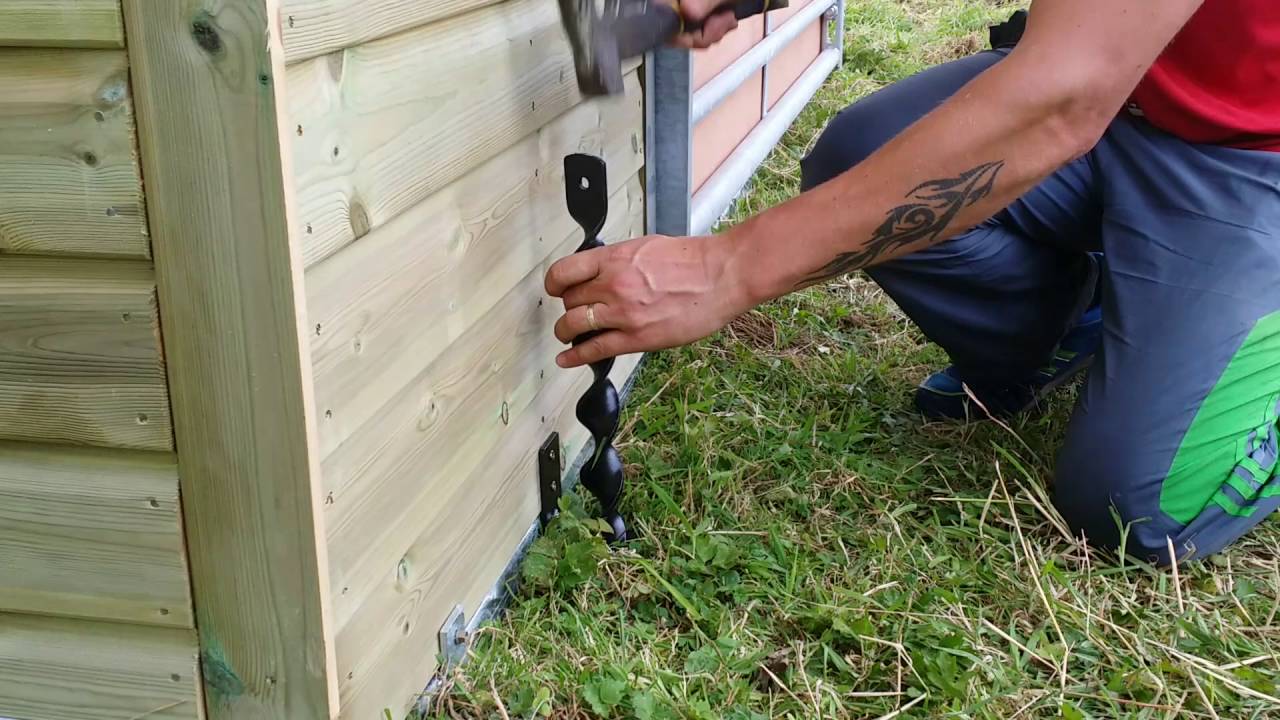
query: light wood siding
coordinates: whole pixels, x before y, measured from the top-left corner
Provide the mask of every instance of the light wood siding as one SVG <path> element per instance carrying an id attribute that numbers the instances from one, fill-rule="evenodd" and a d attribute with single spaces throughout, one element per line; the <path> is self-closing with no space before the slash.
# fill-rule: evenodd
<path id="1" fill-rule="evenodd" d="M 0 46 L 65 47 L 119 48 L 124 46 L 123 31 L 119 0 L 3 0 L 0 4 Z"/>
<path id="2" fill-rule="evenodd" d="M 565 372 L 553 363 L 559 346 L 549 329 L 559 314 L 551 302 L 537 302 L 547 263 L 537 267 L 395 401 L 361 442 L 369 475 L 343 499 L 364 516 L 331 537 L 343 717 L 371 717 L 390 701 L 408 702 L 435 669 L 435 656 L 423 653 L 456 602 L 472 613 L 492 586 L 537 513 L 535 453 L 551 431 L 560 431 L 571 458 L 587 439 L 571 410 L 590 382 L 589 370 Z M 608 232 L 613 238 L 643 233 L 643 197 L 636 181 L 614 194 Z M 624 357 L 614 372 L 615 383 L 622 384 L 636 359 Z M 562 240 L 555 257 L 572 252 L 580 238 Z"/>
<path id="3" fill-rule="evenodd" d="M 558 344 L 549 329 L 559 313 L 554 302 L 541 300 L 542 277 L 551 259 L 573 252 L 580 238 L 568 235 L 552 246 L 553 254 L 527 271 L 524 277 L 492 302 L 464 332 L 397 392 L 379 412 L 326 460 L 324 468 L 336 619 L 339 628 L 360 609 L 367 582 L 374 582 L 398 561 L 408 537 L 435 512 L 443 522 L 449 513 L 448 505 L 439 503 L 439 492 L 469 474 L 482 461 L 492 444 L 531 407 L 548 378 L 565 372 L 553 370 Z M 643 194 L 634 179 L 613 194 L 609 230 L 622 234 L 635 228 L 642 213 Z M 424 485 L 422 478 L 435 478 Z"/>
<path id="4" fill-rule="evenodd" d="M 17 720 L 193 720 L 201 717 L 196 646 L 192 631 L 187 630 L 0 614 L 0 717 Z"/>
<path id="5" fill-rule="evenodd" d="M 157 292 L 137 150 L 129 68 L 118 0 L 0 0 L 0 717 L 15 720 L 189 720 L 203 717 L 193 612 L 182 525 L 165 361 L 161 346 Z"/>
<path id="6" fill-rule="evenodd" d="M 501 0 L 353 0 L 283 0 L 282 7 L 284 45 L 287 62 L 294 63 L 364 43 L 493 4 Z"/>
<path id="7" fill-rule="evenodd" d="M 192 617 L 179 513 L 176 459 L 172 455 L 28 446 L 0 443 L 0 610 L 150 624 L 192 627 Z"/>
<path id="8" fill-rule="evenodd" d="M 0 49 L 0 253 L 68 254 L 145 257 L 149 254 L 140 178 L 134 150 L 132 109 L 124 51 Z M 5 26 L 0 10 L 0 33 Z"/>
<path id="9" fill-rule="evenodd" d="M 251 0 L 213 4 L 200 0 L 126 0 L 123 4 L 139 119 L 139 138 L 145 176 L 177 442 L 180 480 L 209 716 L 216 719 L 328 719 L 337 696 L 324 593 L 326 570 L 314 492 L 318 489 L 309 362 L 304 355 L 300 252 L 293 232 L 287 176 L 289 141 L 279 119 L 284 71 L 276 2 Z"/>
<path id="10" fill-rule="evenodd" d="M 590 379 L 589 371 L 566 372 L 555 367 L 557 302 L 546 297 L 542 279 L 551 262 L 576 250 L 582 235 L 565 208 L 563 158 L 574 152 L 598 153 L 608 162 L 612 205 L 605 238 L 614 242 L 645 232 L 643 95 L 637 61 L 625 66 L 625 97 L 584 100 L 578 94 L 571 57 L 555 5 L 541 0 L 454 0 L 351 2 L 344 0 L 285 0 L 283 13 L 294 180 L 306 272 L 305 280 L 331 596 L 342 719 L 403 715 L 436 670 L 436 632 L 455 603 L 471 614 L 499 577 L 537 513 L 535 452 L 552 430 L 559 429 L 571 454 L 583 446 L 587 436 L 571 412 Z M 624 358 L 613 375 L 624 382 L 638 358 Z"/>
<path id="11" fill-rule="evenodd" d="M 484 161 L 531 134 L 579 102 L 571 54 L 563 35 L 556 4 L 545 0 L 513 0 L 290 67 L 288 74 L 289 111 L 294 131 L 294 165 L 299 217 L 304 229 L 304 259 L 310 267 L 426 199 Z"/>
<path id="12" fill-rule="evenodd" d="M 21 440 L 157 450 L 172 449 L 172 436 L 164 369 L 160 353 L 153 273 L 150 263 L 11 257 L 0 261 L 0 439 Z"/>
<path id="13" fill-rule="evenodd" d="M 581 104 L 459 179 L 453 184 L 307 273 L 307 290 L 322 452 L 326 457 L 408 383 L 428 363 L 471 326 L 521 278 L 554 251 L 558 241 L 576 227 L 564 206 L 563 156 L 579 150 L 599 153 L 608 161 L 613 189 L 621 187 L 643 167 L 643 111 L 637 73 L 627 75 L 628 97 L 614 101 Z"/>

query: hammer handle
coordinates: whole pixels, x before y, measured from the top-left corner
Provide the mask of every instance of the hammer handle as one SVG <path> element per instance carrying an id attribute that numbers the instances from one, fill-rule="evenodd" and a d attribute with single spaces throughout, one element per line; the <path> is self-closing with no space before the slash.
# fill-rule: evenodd
<path id="1" fill-rule="evenodd" d="M 717 14 L 731 7 L 736 19 L 743 20 L 770 10 L 780 9 L 788 6 L 787 0 L 739 0 L 735 3 L 731 0 L 718 6 L 711 14 Z M 670 5 L 663 3 L 658 3 L 656 7 L 659 13 L 664 16 L 664 21 L 670 25 L 670 31 L 662 33 L 667 38 L 673 37 L 683 29 L 684 32 L 696 32 L 702 28 L 703 22 L 684 21 L 683 26 L 678 11 Z"/>
<path id="2" fill-rule="evenodd" d="M 684 21 L 677 9 L 663 0 L 644 0 L 638 3 L 625 5 L 624 17 L 619 18 L 617 35 L 618 55 L 622 60 L 637 56 L 655 48 L 670 40 L 681 32 L 696 32 L 702 28 L 703 23 Z M 741 20 L 770 11 L 788 7 L 790 0 L 728 0 L 717 7 L 713 14 L 732 8 L 735 18 Z"/>
<path id="3" fill-rule="evenodd" d="M 712 14 L 720 12 L 727 6 L 731 4 L 736 19 L 743 20 L 758 14 L 762 14 L 768 11 L 785 8 L 789 4 L 784 0 L 741 0 L 733 3 L 726 3 L 718 7 Z M 686 22 L 686 30 L 700 29 L 702 23 L 698 23 L 696 29 Z"/>

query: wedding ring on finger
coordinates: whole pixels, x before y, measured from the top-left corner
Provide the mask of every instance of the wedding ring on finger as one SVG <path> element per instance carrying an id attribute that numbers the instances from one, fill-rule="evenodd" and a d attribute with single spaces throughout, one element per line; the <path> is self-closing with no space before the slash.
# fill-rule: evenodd
<path id="1" fill-rule="evenodd" d="M 589 304 L 586 309 L 586 318 L 591 332 L 595 332 L 600 329 L 595 316 L 595 304 Z"/>

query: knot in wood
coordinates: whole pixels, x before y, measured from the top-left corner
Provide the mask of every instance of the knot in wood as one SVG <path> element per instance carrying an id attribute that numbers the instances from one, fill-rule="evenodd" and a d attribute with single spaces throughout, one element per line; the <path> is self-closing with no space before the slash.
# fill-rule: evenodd
<path id="1" fill-rule="evenodd" d="M 353 200 L 349 209 L 350 223 L 354 239 L 360 239 L 367 235 L 371 229 L 371 222 L 367 211 L 363 205 L 359 200 Z"/>
<path id="2" fill-rule="evenodd" d="M 196 42 L 202 49 L 211 54 L 221 53 L 224 49 L 224 44 L 218 32 L 208 17 L 201 17 L 194 20 L 191 27 L 192 35 Z"/>

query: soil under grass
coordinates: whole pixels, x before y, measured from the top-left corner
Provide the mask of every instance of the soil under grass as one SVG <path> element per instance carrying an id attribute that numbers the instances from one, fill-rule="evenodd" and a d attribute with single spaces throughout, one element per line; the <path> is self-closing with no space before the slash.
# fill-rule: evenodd
<path id="1" fill-rule="evenodd" d="M 1232 551 L 1172 574 L 1097 553 L 1071 539 L 1047 501 L 1053 457 L 1073 397 L 1066 389 L 1048 411 L 1006 427 L 926 424 L 909 406 L 910 389 L 943 359 L 880 292 L 857 277 L 786 298 L 753 312 L 705 344 L 651 356 L 627 408 L 620 447 L 629 465 L 626 515 L 641 538 L 610 553 L 574 506 L 535 546 L 523 568 L 524 581 L 509 612 L 479 634 L 470 660 L 432 701 L 429 718 L 606 718 L 738 720 L 761 718 L 1280 718 L 1280 522 L 1271 518 Z M 915 70 L 980 49 L 989 24 L 1004 19 L 1017 4 L 987 0 L 848 0 L 846 60 L 758 173 L 740 213 L 761 209 L 798 191 L 798 161 L 830 116 L 854 99 Z"/>

